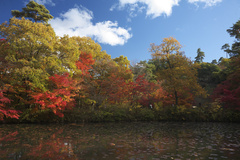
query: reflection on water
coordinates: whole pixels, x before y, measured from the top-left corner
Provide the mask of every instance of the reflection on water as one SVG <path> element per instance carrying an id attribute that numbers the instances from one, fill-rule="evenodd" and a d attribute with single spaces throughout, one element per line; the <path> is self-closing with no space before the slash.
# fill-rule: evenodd
<path id="1" fill-rule="evenodd" d="M 46 159 L 57 160 L 61 159 L 82 160 L 121 159 L 119 160 L 128 159 L 132 160 L 143 159 L 151 159 L 156 160 L 169 159 L 182 160 L 191 159 L 239 159 L 240 155 L 240 124 L 210 123 L 157 123 L 159 122 L 149 123 L 137 122 L 135 123 L 105 123 L 91 124 L 39 125 L 19 124 L 21 125 L 0 125 L 0 159 Z"/>

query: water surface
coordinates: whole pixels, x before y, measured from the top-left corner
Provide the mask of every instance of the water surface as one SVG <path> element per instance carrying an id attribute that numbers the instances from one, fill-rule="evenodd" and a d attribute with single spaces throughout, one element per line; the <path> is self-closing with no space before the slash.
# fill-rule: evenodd
<path id="1" fill-rule="evenodd" d="M 178 160 L 197 159 L 201 160 L 210 159 L 225 159 L 238 160 L 240 157 L 240 124 L 218 123 L 200 123 L 146 122 L 135 122 L 131 123 L 108 123 L 86 124 L 50 124 L 46 125 L 28 124 L 0 125 L 0 159 L 49 159 L 53 160 L 56 159 L 88 160 L 98 160 L 107 159 L 111 160 L 115 159 L 144 160 L 152 160 L 173 159 Z"/>

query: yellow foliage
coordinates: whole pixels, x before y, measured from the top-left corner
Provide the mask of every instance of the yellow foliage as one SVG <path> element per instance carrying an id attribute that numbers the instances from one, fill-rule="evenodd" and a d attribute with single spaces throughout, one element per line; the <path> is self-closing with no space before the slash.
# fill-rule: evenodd
<path id="1" fill-rule="evenodd" d="M 162 42 L 163 43 L 159 45 L 151 44 L 150 52 L 152 52 L 152 55 L 153 59 L 157 59 L 159 62 L 160 68 L 157 72 L 157 76 L 158 80 L 163 81 L 162 85 L 163 85 L 167 92 L 174 96 L 175 100 L 175 102 L 177 105 L 181 102 L 188 103 L 192 101 L 193 101 L 193 95 L 201 95 L 206 94 L 204 90 L 197 82 L 197 66 L 193 64 L 191 60 L 186 57 L 180 50 L 182 46 L 181 45 L 175 38 L 171 37 L 167 38 L 164 38 Z"/>

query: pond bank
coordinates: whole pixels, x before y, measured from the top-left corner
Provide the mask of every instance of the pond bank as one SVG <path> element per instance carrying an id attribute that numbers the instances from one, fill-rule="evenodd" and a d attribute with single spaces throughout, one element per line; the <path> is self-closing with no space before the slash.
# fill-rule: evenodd
<path id="1" fill-rule="evenodd" d="M 5 119 L 5 121 L 0 123 L 71 123 L 94 122 L 119 122 L 126 121 L 124 122 L 147 121 L 172 121 L 195 122 L 240 122 L 240 111 L 226 109 L 220 108 L 200 107 L 194 108 L 184 108 L 184 106 L 174 107 L 145 108 L 136 108 L 122 107 L 110 106 L 112 107 L 100 108 L 94 110 L 87 108 L 75 108 L 72 110 L 64 111 L 64 117 L 60 117 L 56 116 L 53 112 L 42 112 L 35 115 L 31 115 L 24 119 L 23 118 L 17 119 Z"/>

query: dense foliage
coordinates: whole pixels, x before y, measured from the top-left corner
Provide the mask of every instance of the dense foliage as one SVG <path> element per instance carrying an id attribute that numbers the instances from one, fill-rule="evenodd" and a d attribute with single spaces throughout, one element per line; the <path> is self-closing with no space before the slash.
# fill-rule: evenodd
<path id="1" fill-rule="evenodd" d="M 194 62 L 185 56 L 180 43 L 174 37 L 164 38 L 160 45 L 150 44 L 152 59 L 131 65 L 127 57 L 121 56 L 113 59 L 106 52 L 101 50 L 101 46 L 88 37 L 70 37 L 66 35 L 62 37 L 58 37 L 51 26 L 46 23 L 51 17 L 45 7 L 31 1 L 22 12 L 12 11 L 19 19 L 14 18 L 0 25 L 0 71 L 0 120 L 15 121 L 10 118 L 19 119 L 14 122 L 85 121 L 107 121 L 130 120 L 201 120 L 206 121 L 221 120 L 240 121 L 240 73 L 239 20 L 228 32 L 237 39 L 230 49 L 229 44 L 222 47 L 230 54 L 231 58 L 221 58 L 219 62 L 209 63 L 203 62 L 204 52 L 199 48 Z M 35 17 L 28 17 L 33 13 L 27 13 L 34 10 Z"/>

